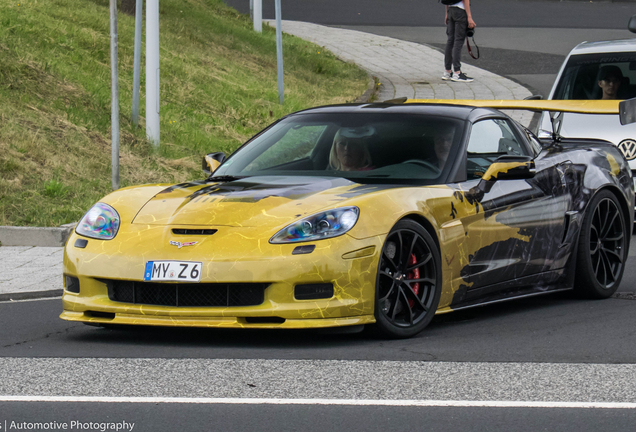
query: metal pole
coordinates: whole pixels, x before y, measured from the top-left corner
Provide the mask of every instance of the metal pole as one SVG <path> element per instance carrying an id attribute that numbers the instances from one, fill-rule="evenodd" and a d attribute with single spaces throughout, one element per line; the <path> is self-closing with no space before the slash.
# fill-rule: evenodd
<path id="1" fill-rule="evenodd" d="M 276 37 L 277 59 L 278 81 L 278 85 L 279 101 L 281 105 L 284 103 L 284 93 L 283 70 L 283 59 L 282 36 L 282 29 L 281 6 L 281 0 L 275 0 L 276 28 Z"/>
<path id="2" fill-rule="evenodd" d="M 147 0 L 146 17 L 146 131 L 147 137 L 155 147 L 159 147 L 160 141 L 160 124 L 159 113 L 160 101 L 159 86 L 160 82 L 159 45 L 159 0 Z"/>
<path id="3" fill-rule="evenodd" d="M 249 4 L 250 12 L 250 17 L 253 21 L 253 14 L 254 4 L 254 0 L 250 0 Z"/>
<path id="4" fill-rule="evenodd" d="M 262 0 L 253 0 L 253 12 L 254 18 L 253 16 L 254 30 L 257 32 L 262 33 Z"/>
<path id="5" fill-rule="evenodd" d="M 135 127 L 138 127 L 139 107 L 140 79 L 140 60 L 142 20 L 142 16 L 143 0 L 136 0 L 135 19 L 134 50 L 134 71 L 133 75 L 132 112 L 132 122 Z"/>
<path id="6" fill-rule="evenodd" d="M 112 150 L 111 154 L 112 176 L 112 186 L 113 190 L 119 189 L 119 105 L 118 82 L 118 42 L 117 19 L 117 0 L 110 0 L 110 12 L 111 50 L 111 128 Z"/>

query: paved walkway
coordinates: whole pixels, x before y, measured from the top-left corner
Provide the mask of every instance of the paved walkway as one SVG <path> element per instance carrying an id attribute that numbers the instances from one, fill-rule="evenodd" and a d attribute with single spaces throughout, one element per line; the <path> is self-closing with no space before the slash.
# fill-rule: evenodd
<path id="1" fill-rule="evenodd" d="M 61 295 L 63 287 L 62 274 L 63 247 L 58 247 L 0 246 L 0 301 L 14 300 L 47 297 Z"/>
<path id="2" fill-rule="evenodd" d="M 332 28 L 304 22 L 283 21 L 283 31 L 325 47 L 343 60 L 354 62 L 377 78 L 381 84 L 378 97 L 379 101 L 402 97 L 422 99 L 522 99 L 531 94 L 526 88 L 510 80 L 475 67 L 464 65 L 463 71 L 476 80 L 471 83 L 458 83 L 442 80 L 443 55 L 435 49 L 423 45 L 351 30 Z M 63 289 L 62 272 L 62 247 L 0 247 L 0 301 L 24 299 L 60 295 Z M 524 124 L 529 124 L 532 114 L 528 112 L 516 111 L 509 114 Z M 273 27 L 275 22 L 269 21 Z"/>
<path id="3" fill-rule="evenodd" d="M 356 63 L 371 75 L 377 77 L 381 83 L 378 99 L 380 101 L 403 97 L 414 99 L 522 99 L 531 95 L 530 91 L 516 82 L 476 67 L 464 64 L 461 70 L 475 80 L 471 83 L 461 83 L 442 80 L 443 64 L 443 54 L 437 50 L 428 46 L 358 31 L 328 27 L 315 24 L 292 21 L 282 21 L 283 31 L 314 43 L 327 49 L 343 60 Z M 533 114 L 527 111 L 506 112 L 522 124 L 529 125 Z M 269 20 L 269 24 L 275 28 L 275 21 Z M 467 56 L 465 48 L 462 55 Z"/>

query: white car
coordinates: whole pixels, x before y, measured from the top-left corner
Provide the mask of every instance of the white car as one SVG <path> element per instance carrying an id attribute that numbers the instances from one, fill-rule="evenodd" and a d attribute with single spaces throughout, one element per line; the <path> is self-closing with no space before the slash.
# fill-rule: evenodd
<path id="1" fill-rule="evenodd" d="M 558 74 L 548 99 L 563 100 L 591 100 L 609 97 L 616 99 L 630 99 L 636 97 L 636 39 L 593 42 L 584 42 L 578 45 L 569 53 Z M 618 115 L 597 115 L 565 113 L 562 118 L 559 134 L 564 137 L 580 137 L 597 138 L 609 141 L 618 147 L 629 163 L 633 176 L 636 176 L 636 123 L 621 125 Z M 544 112 L 539 122 L 538 137 L 549 137 L 553 131 L 549 113 Z M 630 21 L 629 30 L 636 33 L 636 15 Z"/>

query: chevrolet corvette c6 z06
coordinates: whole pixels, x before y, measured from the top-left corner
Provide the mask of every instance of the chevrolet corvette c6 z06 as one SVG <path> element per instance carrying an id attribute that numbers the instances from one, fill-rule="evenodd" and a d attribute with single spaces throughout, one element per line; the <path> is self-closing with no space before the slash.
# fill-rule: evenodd
<path id="1" fill-rule="evenodd" d="M 259 133 L 227 158 L 216 152 L 203 159 L 208 178 L 175 185 L 159 184 L 129 187 L 114 191 L 95 204 L 81 220 L 65 246 L 63 312 L 60 318 L 96 325 L 100 324 L 249 328 L 301 328 L 369 325 L 390 338 L 410 337 L 421 331 L 438 314 L 498 301 L 571 289 L 589 298 L 609 298 L 619 286 L 626 263 L 634 211 L 634 187 L 631 171 L 623 155 L 611 143 L 592 139 L 540 139 L 493 107 L 582 112 L 618 112 L 618 105 L 552 101 L 415 101 L 319 107 L 288 115 Z"/>

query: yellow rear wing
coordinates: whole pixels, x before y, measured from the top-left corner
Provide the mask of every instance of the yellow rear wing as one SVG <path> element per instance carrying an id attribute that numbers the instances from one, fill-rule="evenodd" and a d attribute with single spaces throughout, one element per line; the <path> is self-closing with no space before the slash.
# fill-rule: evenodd
<path id="1" fill-rule="evenodd" d="M 467 106 L 493 108 L 497 109 L 510 110 L 520 109 L 539 112 L 543 111 L 591 114 L 597 114 L 620 115 L 620 120 L 623 125 L 636 122 L 636 98 L 622 101 L 618 100 L 483 100 L 439 99 L 416 99 L 394 100 L 406 103 L 435 104 L 462 105 Z"/>
<path id="2" fill-rule="evenodd" d="M 543 111 L 597 114 L 619 114 L 619 100 L 486 100 L 434 99 L 408 99 L 403 103 L 442 104 L 492 108 L 499 109 L 521 109 L 541 112 Z"/>

